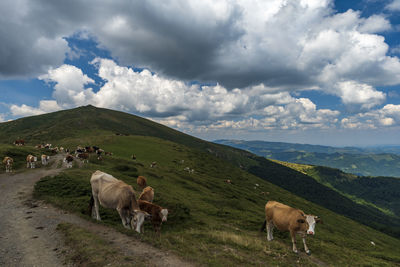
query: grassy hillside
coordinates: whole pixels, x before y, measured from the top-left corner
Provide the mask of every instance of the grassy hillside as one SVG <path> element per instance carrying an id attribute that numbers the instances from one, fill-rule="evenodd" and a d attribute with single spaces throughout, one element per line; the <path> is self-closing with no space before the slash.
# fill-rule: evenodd
<path id="1" fill-rule="evenodd" d="M 65 140 L 71 144 L 78 143 L 94 142 L 109 151 L 113 151 L 114 155 L 105 159 L 101 162 L 94 161 L 80 169 L 71 169 L 58 176 L 41 180 L 35 188 L 36 196 L 79 214 L 89 219 L 86 210 L 90 195 L 89 177 L 93 171 L 100 169 L 113 175 L 137 188 L 135 181 L 138 174 L 148 177 L 148 182 L 155 190 L 155 203 L 170 209 L 169 221 L 162 227 L 162 236 L 160 240 L 154 237 L 150 226 L 146 225 L 145 234 L 138 237 L 159 247 L 172 250 L 187 259 L 213 266 L 284 265 L 311 266 L 323 262 L 334 266 L 357 265 L 387 265 L 400 264 L 399 249 L 400 241 L 334 213 L 316 204 L 312 203 L 255 176 L 212 155 L 172 142 L 153 137 L 133 136 L 97 135 L 99 136 Z M 267 242 L 265 234 L 260 235 L 258 231 L 264 219 L 264 205 L 268 199 L 274 199 L 302 209 L 308 213 L 317 214 L 323 218 L 324 224 L 316 227 L 316 236 L 308 239 L 308 243 L 313 253 L 312 257 L 294 255 L 291 251 L 289 234 L 276 232 L 274 242 Z M 116 211 L 101 209 L 102 222 L 125 232 Z M 133 151 L 137 156 L 137 161 L 133 162 L 129 157 Z M 153 160 L 158 162 L 156 169 L 148 167 Z M 184 171 L 185 166 L 195 170 L 193 174 Z M 226 184 L 225 179 L 230 179 L 233 184 Z M 375 242 L 376 246 L 371 246 L 370 241 Z"/>
<path id="2" fill-rule="evenodd" d="M 384 153 L 386 151 L 392 151 L 397 153 L 396 147 L 380 148 L 356 148 L 352 147 L 338 148 L 334 147 L 276 142 L 252 141 L 226 140 L 217 140 L 216 143 L 223 144 L 249 151 L 263 157 L 288 162 L 325 166 L 336 168 L 348 173 L 352 173 L 357 175 L 370 176 L 385 176 L 400 177 L 400 155 L 396 154 Z"/>
<path id="3" fill-rule="evenodd" d="M 366 177 L 345 173 L 337 169 L 319 166 L 314 166 L 283 162 L 277 162 L 279 163 L 301 172 L 310 176 L 326 186 L 334 189 L 358 203 L 371 206 L 380 209 L 384 212 L 399 217 L 400 215 L 400 179 L 388 177 Z"/>
<path id="4" fill-rule="evenodd" d="M 25 138 L 29 144 L 47 142 L 72 148 L 78 145 L 99 145 L 107 151 L 114 151 L 114 156 L 105 158 L 102 162 L 94 161 L 80 169 L 68 170 L 56 177 L 43 179 L 36 187 L 36 196 L 78 213 L 83 213 L 86 209 L 90 193 L 89 177 L 95 169 L 103 170 L 133 185 L 138 174 L 145 175 L 156 191 L 156 203 L 169 208 L 171 212 L 168 223 L 163 227 L 163 238 L 158 241 L 154 239 L 149 228 L 141 238 L 158 246 L 174 250 L 185 257 L 211 265 L 262 265 L 267 262 L 272 265 L 312 265 L 320 260 L 336 266 L 347 264 L 391 265 L 400 263 L 398 247 L 400 241 L 327 210 L 329 209 L 394 235 L 398 234 L 399 221 L 376 208 L 359 205 L 336 191 L 317 182 L 313 178 L 276 163 L 235 148 L 209 143 L 144 119 L 124 113 L 89 106 L 27 118 L 0 124 L 0 142 L 11 143 L 16 137 Z M 325 224 L 317 227 L 317 236 L 310 239 L 309 244 L 314 256 L 310 258 L 296 256 L 291 253 L 290 242 L 287 234 L 278 234 L 276 242 L 267 242 L 265 236 L 260 237 L 257 231 L 264 219 L 264 205 L 268 199 L 277 200 L 323 217 Z M 102 210 L 103 222 L 123 230 L 116 211 Z M 152 161 L 158 161 L 158 167 L 154 169 L 148 168 Z M 195 170 L 194 175 L 184 171 L 185 166 Z M 130 159 L 132 153 L 137 155 L 137 163 Z M 7 146 L 11 149 L 34 149 L 27 147 L 19 148 Z M 225 183 L 226 178 L 232 180 L 232 184 Z M 380 245 L 372 247 L 370 240 Z"/>

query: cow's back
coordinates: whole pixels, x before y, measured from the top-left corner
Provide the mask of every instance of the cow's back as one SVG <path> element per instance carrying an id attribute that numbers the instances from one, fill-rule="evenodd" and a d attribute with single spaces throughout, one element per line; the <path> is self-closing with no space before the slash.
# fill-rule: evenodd
<path id="1" fill-rule="evenodd" d="M 302 211 L 291 207 L 281 203 L 274 201 L 268 201 L 265 207 L 266 217 L 267 221 L 272 221 L 277 228 L 282 231 L 285 231 L 289 230 L 290 226 L 293 224 L 297 224 L 297 219 L 302 217 Z"/>
<path id="2" fill-rule="evenodd" d="M 127 207 L 131 205 L 132 198 L 134 198 L 134 192 L 132 187 L 110 175 L 101 171 L 97 171 L 93 173 L 90 181 L 92 188 L 93 193 L 97 196 L 100 202 L 105 206 L 111 208 L 123 207 Z"/>

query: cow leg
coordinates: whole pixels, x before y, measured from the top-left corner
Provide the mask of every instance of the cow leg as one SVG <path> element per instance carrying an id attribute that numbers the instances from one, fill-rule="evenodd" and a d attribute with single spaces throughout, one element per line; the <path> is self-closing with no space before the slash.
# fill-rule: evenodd
<path id="1" fill-rule="evenodd" d="M 130 229 L 130 224 L 127 214 L 128 216 L 128 214 L 127 210 L 122 208 L 122 209 L 118 207 L 117 206 L 117 210 L 120 216 L 122 223 L 125 228 Z"/>
<path id="2" fill-rule="evenodd" d="M 272 222 L 270 221 L 269 223 L 267 220 L 267 226 L 266 224 L 267 230 L 267 239 L 268 241 L 272 241 L 273 239 L 273 228 L 274 226 Z"/>
<path id="3" fill-rule="evenodd" d="M 306 239 L 305 241 L 306 236 L 304 235 L 303 234 L 302 238 L 304 246 L 304 249 L 307 255 L 310 255 L 311 253 L 306 244 Z"/>
<path id="4" fill-rule="evenodd" d="M 28 161 L 27 163 L 27 168 L 31 167 L 30 166 L 30 163 Z"/>
<path id="5" fill-rule="evenodd" d="M 293 252 L 297 254 L 298 252 L 296 244 L 296 232 L 294 231 L 290 231 L 292 242 L 293 248 Z"/>
<path id="6" fill-rule="evenodd" d="M 100 221 L 101 220 L 99 212 L 99 203 L 98 196 L 94 194 L 93 190 L 92 193 L 94 199 L 94 203 L 96 219 Z"/>

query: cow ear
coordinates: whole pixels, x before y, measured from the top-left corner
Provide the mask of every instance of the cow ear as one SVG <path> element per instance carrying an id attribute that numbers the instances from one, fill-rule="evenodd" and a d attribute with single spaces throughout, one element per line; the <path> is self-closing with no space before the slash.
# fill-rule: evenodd
<path id="1" fill-rule="evenodd" d="M 319 223 L 323 224 L 323 221 L 318 217 L 315 218 L 316 223 Z"/>
<path id="2" fill-rule="evenodd" d="M 305 220 L 301 219 L 298 219 L 297 222 L 300 223 L 305 223 Z"/>

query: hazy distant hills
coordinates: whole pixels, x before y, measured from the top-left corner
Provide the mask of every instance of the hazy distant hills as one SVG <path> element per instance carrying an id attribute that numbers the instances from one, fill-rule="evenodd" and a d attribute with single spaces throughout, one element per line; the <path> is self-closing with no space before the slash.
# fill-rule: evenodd
<path id="1" fill-rule="evenodd" d="M 400 146 L 388 146 L 361 148 L 353 147 L 346 147 L 340 148 L 327 146 L 300 144 L 296 144 L 280 142 L 253 141 L 233 140 L 216 140 L 215 143 L 227 145 L 249 151 L 249 152 L 271 159 L 295 163 L 324 166 L 336 168 L 348 173 L 365 176 L 385 176 L 400 177 Z"/>

